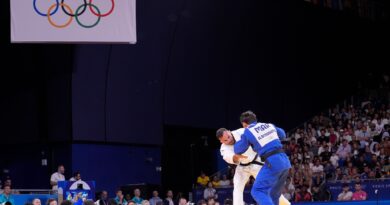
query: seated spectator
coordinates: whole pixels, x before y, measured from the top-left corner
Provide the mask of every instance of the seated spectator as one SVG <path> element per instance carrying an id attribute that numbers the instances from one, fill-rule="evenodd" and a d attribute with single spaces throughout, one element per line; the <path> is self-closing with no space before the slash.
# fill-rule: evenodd
<path id="1" fill-rule="evenodd" d="M 235 167 L 230 167 L 229 165 L 228 169 L 228 173 L 227 171 L 228 175 L 228 179 L 233 179 L 235 174 Z"/>
<path id="2" fill-rule="evenodd" d="M 33 198 L 32 204 L 35 205 L 41 205 L 41 200 L 37 198 L 35 198 L 34 200 Z"/>
<path id="3" fill-rule="evenodd" d="M 108 201 L 108 205 L 117 205 L 116 201 L 113 199 L 109 199 Z"/>
<path id="4" fill-rule="evenodd" d="M 360 178 L 363 180 L 365 180 L 369 178 L 369 174 L 371 171 L 371 170 L 366 164 L 364 167 L 364 171 L 361 175 Z"/>
<path id="5" fill-rule="evenodd" d="M 165 200 L 163 201 L 164 203 L 164 205 L 174 205 L 173 197 L 173 193 L 172 190 L 168 190 L 166 196 Z"/>
<path id="6" fill-rule="evenodd" d="M 130 199 L 131 200 L 129 200 L 127 205 L 136 205 L 136 203 Z"/>
<path id="7" fill-rule="evenodd" d="M 326 188 L 324 184 L 323 186 L 317 187 L 319 186 L 314 186 L 312 189 L 313 194 L 312 195 L 313 201 L 329 201 L 331 197 L 330 196 L 330 191 L 327 189 Z"/>
<path id="8" fill-rule="evenodd" d="M 352 136 L 351 136 L 349 131 L 347 130 L 343 131 L 345 130 L 340 130 L 341 133 L 342 131 L 342 140 L 346 140 L 349 144 L 352 140 Z"/>
<path id="9" fill-rule="evenodd" d="M 178 205 L 187 205 L 187 202 L 186 198 L 182 197 L 179 199 Z"/>
<path id="10" fill-rule="evenodd" d="M 322 175 L 318 175 L 318 174 L 314 176 L 313 175 L 312 184 L 315 186 L 319 186 L 323 183 L 324 179 Z"/>
<path id="11" fill-rule="evenodd" d="M 327 151 L 325 150 L 331 151 L 329 146 L 328 145 L 326 141 L 322 141 L 322 143 L 318 150 L 318 156 L 322 154 L 322 152 Z"/>
<path id="12" fill-rule="evenodd" d="M 388 139 L 390 136 L 389 131 L 390 133 L 389 129 L 390 131 L 390 126 L 389 124 L 385 124 L 387 125 L 384 125 L 384 127 L 383 131 L 381 135 L 381 141 L 385 141 L 387 137 Z"/>
<path id="13" fill-rule="evenodd" d="M 324 146 L 324 150 L 320 155 L 321 159 L 322 157 L 322 162 L 324 162 L 324 163 L 330 160 L 330 159 L 332 155 L 330 148 L 328 145 L 326 145 Z"/>
<path id="14" fill-rule="evenodd" d="M 99 196 L 99 199 L 94 203 L 97 205 L 107 205 L 108 203 L 108 195 L 107 191 L 102 191 Z"/>
<path id="15" fill-rule="evenodd" d="M 348 163 L 347 161 L 347 165 L 348 166 L 344 167 L 344 174 L 351 175 L 353 167 L 353 165 L 351 161 L 349 161 Z"/>
<path id="16" fill-rule="evenodd" d="M 329 141 L 333 147 L 339 140 L 339 134 L 335 131 L 333 127 L 331 127 L 329 133 L 330 131 L 329 136 Z"/>
<path id="17" fill-rule="evenodd" d="M 207 184 L 210 180 L 208 176 L 206 176 L 206 174 L 202 171 L 201 170 L 201 174 L 197 179 L 197 184 L 203 187 L 206 187 Z"/>
<path id="18" fill-rule="evenodd" d="M 48 199 L 46 204 L 49 205 L 57 205 L 58 204 L 56 200 L 57 199 Z M 88 204 L 87 203 L 87 205 L 88 205 Z"/>
<path id="19" fill-rule="evenodd" d="M 197 205 L 207 205 L 207 202 L 206 201 L 202 199 L 203 200 L 199 200 L 197 203 Z"/>
<path id="20" fill-rule="evenodd" d="M 369 165 L 371 169 L 375 169 L 378 165 L 380 165 L 379 161 L 378 160 L 378 156 L 374 154 L 373 154 L 371 158 L 371 163 L 370 161 Z"/>
<path id="21" fill-rule="evenodd" d="M 211 197 L 207 199 L 207 205 L 215 205 L 215 198 Z"/>
<path id="22" fill-rule="evenodd" d="M 212 198 L 217 199 L 217 194 L 215 189 L 213 188 L 212 183 L 213 182 L 209 182 L 208 185 L 208 186 L 204 191 L 204 199 L 207 199 Z"/>
<path id="23" fill-rule="evenodd" d="M 349 186 L 348 184 L 344 184 L 342 189 L 344 190 L 338 195 L 337 201 L 350 201 L 352 199 L 353 193 L 349 190 Z"/>
<path id="24" fill-rule="evenodd" d="M 3 194 L 0 194 L 0 203 L 10 202 L 11 204 L 15 205 L 14 198 L 12 194 L 11 193 L 12 191 L 10 186 L 8 185 L 4 185 L 3 190 L 4 191 Z"/>
<path id="25" fill-rule="evenodd" d="M 219 176 L 214 176 L 212 181 L 213 187 L 218 188 L 220 185 L 220 181 L 218 177 Z"/>
<path id="26" fill-rule="evenodd" d="M 324 142 L 328 143 L 329 141 L 329 137 L 325 136 L 325 129 L 321 129 L 320 131 L 320 135 L 317 139 L 317 141 L 318 141 L 322 144 Z"/>
<path id="27" fill-rule="evenodd" d="M 175 203 L 178 204 L 179 204 L 180 201 L 183 197 L 185 200 L 184 194 L 182 192 L 178 192 L 175 198 Z"/>
<path id="28" fill-rule="evenodd" d="M 72 205 L 73 203 L 72 202 L 68 200 L 65 200 L 61 202 L 61 205 Z"/>
<path id="29" fill-rule="evenodd" d="M 312 197 L 311 193 L 307 191 L 308 187 L 309 186 L 303 185 L 302 188 L 301 192 L 302 200 L 300 201 L 308 202 L 312 201 Z"/>
<path id="30" fill-rule="evenodd" d="M 233 203 L 232 199 L 228 198 L 227 197 L 224 201 L 224 205 L 233 205 Z"/>
<path id="31" fill-rule="evenodd" d="M 130 194 L 127 194 L 125 195 L 125 199 L 128 203 L 131 199 L 131 195 Z"/>
<path id="32" fill-rule="evenodd" d="M 223 175 L 222 178 L 222 179 L 219 184 L 220 184 L 220 187 L 225 187 L 230 186 L 231 183 L 229 179 L 227 179 L 227 175 Z"/>
<path id="33" fill-rule="evenodd" d="M 293 196 L 293 202 L 299 202 L 303 201 L 303 198 L 301 194 L 301 190 L 299 186 L 298 186 L 296 187 L 295 188 L 295 192 Z"/>
<path id="34" fill-rule="evenodd" d="M 91 200 L 85 200 L 83 203 L 83 205 L 94 205 L 95 203 Z"/>
<path id="35" fill-rule="evenodd" d="M 123 195 L 122 190 L 118 189 L 116 192 L 116 197 L 114 199 L 118 205 L 127 205 L 127 202 Z"/>
<path id="36" fill-rule="evenodd" d="M 73 177 L 68 180 L 70 181 L 77 181 L 81 180 L 81 175 L 79 171 L 76 171 L 73 175 Z"/>
<path id="37" fill-rule="evenodd" d="M 356 161 L 355 162 L 356 167 L 359 169 L 359 172 L 363 172 L 364 171 L 364 167 L 367 166 L 368 166 L 368 164 L 365 159 L 363 155 L 360 155 L 358 160 Z"/>
<path id="38" fill-rule="evenodd" d="M 381 147 L 379 143 L 377 142 L 372 142 L 370 145 L 370 150 L 371 154 L 378 156 L 380 155 L 380 151 Z"/>
<path id="39" fill-rule="evenodd" d="M 141 205 L 150 205 L 150 202 L 147 200 L 143 200 L 141 203 Z"/>
<path id="40" fill-rule="evenodd" d="M 345 161 L 347 157 L 348 157 L 351 152 L 351 146 L 349 145 L 347 140 L 343 140 L 342 143 L 342 145 L 340 145 L 336 153 L 339 157 L 341 162 L 343 163 L 344 159 Z"/>
<path id="41" fill-rule="evenodd" d="M 342 180 L 343 176 L 343 174 L 340 167 L 338 167 L 338 169 L 337 167 L 334 175 L 332 179 L 334 181 L 338 181 Z"/>
<path id="42" fill-rule="evenodd" d="M 162 200 L 159 196 L 159 195 L 158 191 L 154 190 L 152 194 L 153 196 L 149 201 L 151 205 L 156 205 L 158 201 L 159 202 L 161 201 L 162 203 Z"/>
<path id="43" fill-rule="evenodd" d="M 289 202 L 292 198 L 292 197 L 290 193 L 288 191 L 287 186 L 284 186 L 282 190 L 282 194 Z"/>
<path id="44" fill-rule="evenodd" d="M 318 158 L 315 162 L 315 163 L 312 167 L 312 171 L 313 175 L 319 174 L 323 174 L 322 173 L 324 170 L 323 166 L 324 165 L 320 164 L 320 160 Z"/>
<path id="45" fill-rule="evenodd" d="M 331 158 L 330 156 L 330 161 L 335 169 L 336 168 L 340 165 L 338 163 L 340 158 L 339 157 L 336 153 L 333 152 Z"/>
<path id="46" fill-rule="evenodd" d="M 351 178 L 355 179 L 358 178 L 360 179 L 360 174 L 358 173 L 358 169 L 355 167 L 353 167 L 351 173 L 350 172 Z"/>
<path id="47" fill-rule="evenodd" d="M 12 187 L 12 181 L 10 177 L 8 176 L 4 179 L 4 183 L 3 187 L 7 185 L 11 187 Z M 16 190 L 12 189 L 11 192 L 11 194 L 15 195 L 16 194 L 20 194 L 18 190 Z M 3 192 L 3 190 L 0 190 L 0 194 L 4 193 Z M 0 183 L 1 185 L 1 180 Z"/>
<path id="48" fill-rule="evenodd" d="M 356 183 L 355 186 L 355 192 L 353 193 L 352 200 L 357 201 L 366 200 L 367 198 L 367 193 L 361 189 L 361 185 L 360 183 Z"/>
<path id="49" fill-rule="evenodd" d="M 134 197 L 132 198 L 132 202 L 133 201 L 137 204 L 142 204 L 143 199 L 139 196 L 141 196 L 141 193 L 140 189 L 135 189 L 134 192 Z"/>
<path id="50" fill-rule="evenodd" d="M 326 179 L 330 179 L 334 173 L 335 171 L 335 169 L 331 163 L 331 162 L 328 161 L 325 166 L 324 168 L 324 172 L 326 177 Z"/>
<path id="51" fill-rule="evenodd" d="M 295 188 L 292 182 L 290 177 L 288 177 L 286 182 L 287 190 L 291 196 L 293 196 L 295 189 Z"/>

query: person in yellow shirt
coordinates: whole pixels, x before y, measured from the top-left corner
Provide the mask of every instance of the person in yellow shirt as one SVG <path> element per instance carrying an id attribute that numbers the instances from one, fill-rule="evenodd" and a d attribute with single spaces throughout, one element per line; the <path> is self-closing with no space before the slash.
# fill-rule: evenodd
<path id="1" fill-rule="evenodd" d="M 206 176 L 206 174 L 202 171 L 201 170 L 201 174 L 197 179 L 197 184 L 203 187 L 205 187 L 210 180 L 208 176 Z"/>
<path id="2" fill-rule="evenodd" d="M 219 180 L 218 176 L 214 176 L 212 182 L 212 184 L 214 188 L 219 188 L 220 184 L 220 180 Z"/>

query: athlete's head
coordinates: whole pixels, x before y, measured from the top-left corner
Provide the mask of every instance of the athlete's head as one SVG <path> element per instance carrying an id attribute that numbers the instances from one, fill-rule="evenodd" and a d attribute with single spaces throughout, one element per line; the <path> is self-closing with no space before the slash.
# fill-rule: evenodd
<path id="1" fill-rule="evenodd" d="M 216 135 L 217 139 L 223 144 L 229 145 L 233 145 L 235 142 L 234 138 L 231 133 L 230 131 L 225 128 L 221 128 L 217 130 Z"/>
<path id="2" fill-rule="evenodd" d="M 240 117 L 240 121 L 243 127 L 245 128 L 249 126 L 250 124 L 258 122 L 257 121 L 257 119 L 255 114 L 251 111 L 245 111 L 247 112 L 243 112 Z"/>

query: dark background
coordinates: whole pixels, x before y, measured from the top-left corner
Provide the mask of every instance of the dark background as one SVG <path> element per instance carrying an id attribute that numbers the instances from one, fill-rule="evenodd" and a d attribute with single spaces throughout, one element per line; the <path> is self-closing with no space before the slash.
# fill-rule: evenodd
<path id="1" fill-rule="evenodd" d="M 59 163 L 64 163 L 69 177 L 72 171 L 81 170 L 84 178 L 97 180 L 98 188 L 113 191 L 113 187 L 125 184 L 142 182 L 161 185 L 175 190 L 188 191 L 195 177 L 201 169 L 209 173 L 216 171 L 216 158 L 214 150 L 218 145 L 213 133 L 221 126 L 233 129 L 239 127 L 238 117 L 241 112 L 250 109 L 256 113 L 261 121 L 272 122 L 288 130 L 297 126 L 313 115 L 355 94 L 359 86 L 367 86 L 366 82 L 378 82 L 368 74 L 380 74 L 388 71 L 389 32 L 386 27 L 387 19 L 374 21 L 358 17 L 354 13 L 335 11 L 306 4 L 302 1 L 280 0 L 264 1 L 248 0 L 244 1 L 222 0 L 145 0 L 137 2 L 137 29 L 138 43 L 134 45 L 74 45 L 10 44 L 9 29 L 9 1 L 0 2 L 2 33 L 0 40 L 1 44 L 0 117 L 0 168 L 8 170 L 15 187 L 20 188 L 48 188 L 50 175 Z M 93 157 L 104 159 L 81 162 L 76 158 L 86 150 L 97 153 Z M 124 176 L 113 181 L 103 180 L 104 175 Z M 40 162 L 43 157 L 49 160 L 48 166 L 41 166 Z M 205 146 L 202 136 L 207 136 L 209 146 Z M 162 172 L 155 171 L 157 166 L 162 166 Z"/>

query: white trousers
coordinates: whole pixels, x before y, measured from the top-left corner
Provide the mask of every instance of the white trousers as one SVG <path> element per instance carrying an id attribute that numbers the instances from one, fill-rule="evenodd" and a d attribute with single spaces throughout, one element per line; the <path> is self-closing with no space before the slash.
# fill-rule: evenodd
<path id="1" fill-rule="evenodd" d="M 251 164 L 247 166 L 243 166 L 239 165 L 236 167 L 235 174 L 233 180 L 234 185 L 233 194 L 233 205 L 245 205 L 243 198 L 245 186 L 251 176 L 255 178 L 257 177 L 257 175 L 262 167 L 263 166 L 255 164 Z M 289 205 L 291 204 L 282 194 L 279 200 L 279 205 Z"/>

